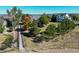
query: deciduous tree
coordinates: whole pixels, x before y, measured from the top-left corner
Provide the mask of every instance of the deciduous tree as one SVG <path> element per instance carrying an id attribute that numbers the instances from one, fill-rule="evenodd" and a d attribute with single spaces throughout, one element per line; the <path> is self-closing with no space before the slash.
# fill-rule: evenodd
<path id="1" fill-rule="evenodd" d="M 42 16 L 38 19 L 39 21 L 39 23 L 38 23 L 40 27 L 44 25 L 47 25 L 49 23 L 50 19 L 48 15 L 45 14 L 41 15 Z"/>
<path id="2" fill-rule="evenodd" d="M 22 21 L 24 26 L 24 30 L 25 28 L 27 30 L 30 26 L 30 25 L 32 22 L 32 17 L 29 15 L 23 15 L 22 17 Z"/>

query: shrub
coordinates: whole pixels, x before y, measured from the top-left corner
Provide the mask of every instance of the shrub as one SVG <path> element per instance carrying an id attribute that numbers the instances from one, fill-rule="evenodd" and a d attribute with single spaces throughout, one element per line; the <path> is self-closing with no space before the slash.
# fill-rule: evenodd
<path id="1" fill-rule="evenodd" d="M 79 21 L 79 15 L 71 15 L 73 20 L 78 21 Z"/>
<path id="2" fill-rule="evenodd" d="M 40 33 L 40 29 L 39 28 L 35 26 L 36 27 L 32 27 L 30 30 L 30 34 L 31 36 L 35 36 Z"/>
<path id="3" fill-rule="evenodd" d="M 4 30 L 4 28 L 0 22 L 0 32 L 1 34 Z"/>
<path id="4" fill-rule="evenodd" d="M 0 50 L 4 50 L 5 49 L 12 46 L 13 36 L 9 35 L 6 35 L 7 37 L 4 42 L 0 45 Z"/>
<path id="5" fill-rule="evenodd" d="M 46 35 L 51 36 L 55 36 L 56 30 L 56 29 L 55 25 L 52 24 L 48 26 L 45 32 Z"/>
<path id="6" fill-rule="evenodd" d="M 33 42 L 39 43 L 43 41 L 44 39 L 44 37 L 43 37 L 38 36 L 34 38 Z"/>
<path id="7" fill-rule="evenodd" d="M 37 36 L 35 37 L 33 41 L 34 42 L 39 43 L 43 41 L 47 41 L 46 42 L 50 40 L 49 37 L 44 34 L 45 35 Z"/>
<path id="8" fill-rule="evenodd" d="M 53 39 L 53 36 L 49 36 L 44 33 L 43 32 L 40 36 L 36 36 L 33 41 L 34 42 L 39 43 L 44 41 L 47 42 L 52 39 Z"/>
<path id="9" fill-rule="evenodd" d="M 75 27 L 75 26 L 74 22 L 66 18 L 66 19 L 59 24 L 57 30 L 58 33 L 63 33 L 67 32 Z"/>

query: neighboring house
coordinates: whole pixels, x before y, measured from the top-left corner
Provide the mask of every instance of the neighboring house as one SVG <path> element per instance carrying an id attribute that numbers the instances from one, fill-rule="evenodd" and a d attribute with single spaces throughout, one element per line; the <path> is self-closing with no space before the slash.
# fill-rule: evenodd
<path id="1" fill-rule="evenodd" d="M 58 21 L 59 22 L 64 20 L 64 15 L 60 14 L 56 15 L 56 21 Z"/>
<path id="2" fill-rule="evenodd" d="M 64 16 L 70 20 L 72 20 L 72 17 L 68 14 L 67 14 Z"/>
<path id="3" fill-rule="evenodd" d="M 60 22 L 64 20 L 65 17 L 69 19 L 70 20 L 71 20 L 71 16 L 70 18 L 69 14 L 57 14 L 56 17 L 56 21 Z"/>

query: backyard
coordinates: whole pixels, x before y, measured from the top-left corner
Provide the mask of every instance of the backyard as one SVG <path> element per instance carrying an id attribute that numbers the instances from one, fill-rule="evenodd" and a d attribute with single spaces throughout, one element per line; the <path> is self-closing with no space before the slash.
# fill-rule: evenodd
<path id="1" fill-rule="evenodd" d="M 20 9 L 15 6 L 13 8 L 9 10 L 10 9 L 6 10 L 7 16 L 8 17 L 1 16 L 0 19 L 1 23 L 0 24 L 0 52 L 53 52 L 54 49 L 64 49 L 62 50 L 69 49 L 79 49 L 79 39 L 78 41 L 79 37 L 79 14 L 63 14 L 65 13 L 58 14 L 48 14 L 42 13 L 44 14 L 38 15 L 36 13 L 36 17 L 35 15 L 27 14 L 23 13 L 23 10 Z M 38 16 L 40 17 L 37 17 Z"/>

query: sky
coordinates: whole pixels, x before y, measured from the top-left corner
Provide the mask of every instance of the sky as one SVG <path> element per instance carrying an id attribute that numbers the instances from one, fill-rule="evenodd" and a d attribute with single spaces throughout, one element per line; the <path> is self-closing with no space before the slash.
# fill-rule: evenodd
<path id="1" fill-rule="evenodd" d="M 28 14 L 41 14 L 46 13 L 47 14 L 60 13 L 79 13 L 79 6 L 18 6 L 16 7 L 21 9 L 23 13 Z M 9 10 L 14 6 L 0 6 L 0 14 L 6 14 L 6 10 L 9 9 Z"/>

